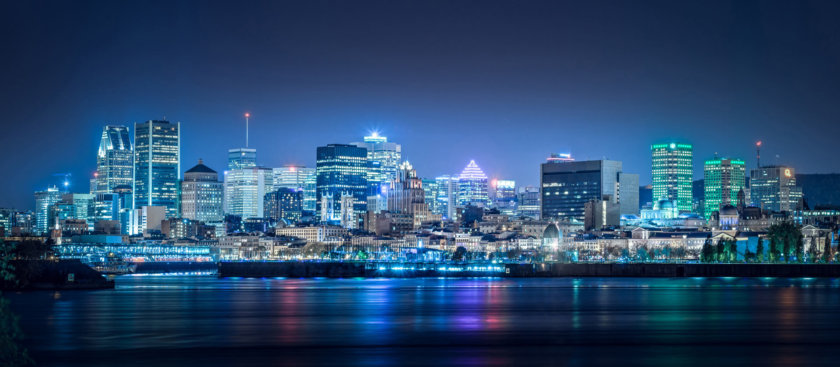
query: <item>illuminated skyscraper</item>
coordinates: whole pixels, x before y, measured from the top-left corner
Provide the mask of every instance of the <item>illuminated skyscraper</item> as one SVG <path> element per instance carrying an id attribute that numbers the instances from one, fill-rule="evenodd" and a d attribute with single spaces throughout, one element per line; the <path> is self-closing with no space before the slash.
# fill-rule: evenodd
<path id="1" fill-rule="evenodd" d="M 435 197 L 438 202 L 435 213 L 442 215 L 446 220 L 455 220 L 456 214 L 456 208 L 458 204 L 458 198 L 459 182 L 458 177 L 454 177 L 447 175 L 436 177 L 437 187 L 437 193 Z"/>
<path id="2" fill-rule="evenodd" d="M 729 159 L 718 159 L 714 159 L 705 161 L 704 168 L 704 214 L 706 219 L 709 219 L 714 211 L 718 211 L 723 207 L 727 205 L 736 205 L 738 192 L 745 188 L 745 164 L 743 160 Z"/>
<path id="3" fill-rule="evenodd" d="M 161 206 L 166 208 L 166 216 L 171 217 L 177 217 L 179 210 L 178 202 L 179 198 L 178 194 L 180 174 L 180 123 L 172 123 L 160 120 L 152 120 L 142 123 L 136 123 L 134 145 L 135 149 L 133 190 L 134 208 L 139 209 L 145 206 Z"/>
<path id="4" fill-rule="evenodd" d="M 366 176 L 369 188 L 368 194 L 375 195 L 381 193 L 381 186 L 390 184 L 396 177 L 399 164 L 401 160 L 401 145 L 392 142 L 388 142 L 386 136 L 380 136 L 377 132 L 373 132 L 370 136 L 365 136 L 362 143 L 357 142 L 351 144 L 367 149 L 368 170 Z"/>
<path id="5" fill-rule="evenodd" d="M 692 144 L 674 143 L 667 144 L 655 144 L 651 146 L 652 160 L 653 200 L 658 201 L 663 199 L 677 201 L 678 210 L 682 212 L 690 212 L 692 208 L 693 152 Z"/>
<path id="6" fill-rule="evenodd" d="M 295 188 L 281 187 L 275 191 L 265 194 L 265 206 L 264 213 L 265 217 L 277 221 L 284 221 L 291 224 L 300 221 L 302 212 L 303 191 L 299 188 Z"/>
<path id="7" fill-rule="evenodd" d="M 503 214 L 511 216 L 516 215 L 517 209 L 517 201 L 518 199 L 516 191 L 516 184 L 514 180 L 493 180 L 491 185 L 493 189 L 493 203 L 495 208 Z"/>
<path id="8" fill-rule="evenodd" d="M 201 159 L 198 164 L 185 172 L 184 179 L 181 183 L 181 217 L 206 223 L 221 223 L 224 219 L 223 203 L 224 193 L 224 188 L 223 183 L 218 180 L 218 173 L 205 165 Z"/>
<path id="9" fill-rule="evenodd" d="M 264 198 L 266 193 L 273 191 L 273 172 L 271 168 L 257 167 L 233 169 L 225 172 L 224 183 L 224 210 L 225 214 L 236 215 L 243 219 L 264 217 Z"/>
<path id="10" fill-rule="evenodd" d="M 458 206 L 472 205 L 482 207 L 487 207 L 491 204 L 488 192 L 488 178 L 474 160 L 471 160 L 458 177 Z"/>
<path id="11" fill-rule="evenodd" d="M 342 197 L 348 195 L 353 196 L 353 203 L 354 209 L 352 213 L 358 216 L 364 214 L 366 210 L 366 200 L 369 187 L 366 178 L 368 165 L 367 160 L 368 154 L 366 148 L 354 145 L 338 144 L 317 147 L 316 162 L 316 199 L 318 216 L 322 218 L 322 221 L 339 223 L 341 219 L 341 214 L 350 215 L 350 211 L 342 210 L 341 205 L 351 201 Z"/>
<path id="12" fill-rule="evenodd" d="M 274 187 L 277 188 L 303 189 L 306 184 L 306 179 L 315 174 L 315 169 L 301 166 L 291 165 L 287 165 L 279 168 L 273 168 L 273 179 Z"/>
<path id="13" fill-rule="evenodd" d="M 622 162 L 609 160 L 581 161 L 549 159 L 546 163 L 541 165 L 541 185 L 542 189 L 541 208 L 541 219 L 549 219 L 574 220 L 584 222 L 586 202 L 606 200 L 612 204 L 619 204 L 621 189 L 620 177 L 622 173 Z M 629 183 L 638 190 L 638 181 Z M 638 203 L 637 195 L 634 203 Z"/>
<path id="14" fill-rule="evenodd" d="M 50 211 L 52 206 L 61 201 L 62 195 L 57 187 L 53 186 L 44 191 L 35 192 L 35 215 L 36 219 L 35 230 L 36 234 L 43 235 L 47 234 L 50 230 L 49 226 L 50 222 Z"/>
<path id="15" fill-rule="evenodd" d="M 795 171 L 792 167 L 780 166 L 766 166 L 751 170 L 750 177 L 750 198 L 752 206 L 759 207 L 766 210 L 775 211 L 791 211 L 795 210 L 799 201 L 803 195 L 802 188 L 796 185 Z"/>
<path id="16" fill-rule="evenodd" d="M 95 190 L 91 193 L 111 193 L 115 187 L 122 185 L 127 185 L 131 186 L 133 181 L 134 157 L 134 153 L 129 134 L 129 128 L 126 126 L 106 126 L 103 130 L 97 156 L 97 170 L 95 180 Z"/>
<path id="17" fill-rule="evenodd" d="M 237 148 L 228 150 L 228 169 L 231 170 L 256 167 L 256 149 L 250 148 Z"/>

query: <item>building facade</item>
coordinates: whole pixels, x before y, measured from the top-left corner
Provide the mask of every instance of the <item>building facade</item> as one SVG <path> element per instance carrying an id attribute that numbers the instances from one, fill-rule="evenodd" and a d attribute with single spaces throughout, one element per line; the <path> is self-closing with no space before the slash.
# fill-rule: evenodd
<path id="1" fill-rule="evenodd" d="M 676 201 L 680 212 L 691 212 L 693 200 L 692 190 L 693 172 L 693 145 L 673 142 L 671 143 L 651 145 L 652 162 L 653 202 L 663 199 Z"/>
<path id="2" fill-rule="evenodd" d="M 620 204 L 621 184 L 622 162 L 607 160 L 583 161 L 570 161 L 550 160 L 541 165 L 541 186 L 542 190 L 541 205 L 541 218 L 583 222 L 586 203 L 592 200 L 606 200 L 615 204 Z M 636 188 L 636 195 L 634 200 L 631 189 L 626 191 L 626 200 L 638 206 L 638 179 L 632 181 L 627 185 Z"/>
<path id="3" fill-rule="evenodd" d="M 296 223 L 300 221 L 302 216 L 303 192 L 301 188 L 291 188 L 283 187 L 266 194 L 264 202 L 265 207 L 264 211 L 265 217 L 275 221 L 284 221 L 287 223 Z"/>
<path id="4" fill-rule="evenodd" d="M 224 187 L 223 183 L 219 181 L 217 172 L 203 164 L 203 160 L 199 160 L 198 164 L 185 172 L 180 191 L 181 199 L 181 217 L 185 219 L 207 223 L 221 223 L 224 219 Z"/>
<path id="5" fill-rule="evenodd" d="M 396 177 L 399 164 L 401 160 L 401 145 L 387 141 L 387 137 L 379 135 L 376 131 L 369 136 L 365 136 L 363 142 L 358 142 L 351 144 L 367 149 L 367 169 L 366 178 L 368 186 L 368 195 L 374 195 L 382 192 L 383 186 L 387 186 Z"/>
<path id="6" fill-rule="evenodd" d="M 368 169 L 366 148 L 354 145 L 338 144 L 317 147 L 316 158 L 316 202 L 318 215 L 323 222 L 332 223 L 340 222 L 342 210 L 341 203 L 348 200 L 342 200 L 342 196 L 353 196 L 353 212 L 358 216 L 363 215 L 366 210 L 366 200 L 368 191 L 367 174 Z"/>
<path id="7" fill-rule="evenodd" d="M 803 195 L 801 187 L 797 186 L 794 168 L 785 166 L 766 166 L 751 170 L 750 175 L 750 199 L 752 205 L 763 209 L 778 212 L 795 210 Z"/>
<path id="8" fill-rule="evenodd" d="M 115 187 L 125 185 L 131 186 L 133 182 L 134 168 L 134 151 L 127 126 L 106 126 L 103 130 L 97 155 L 97 169 L 94 180 L 95 184 L 92 193 L 111 193 Z"/>
<path id="9" fill-rule="evenodd" d="M 457 200 L 458 206 L 462 206 L 471 205 L 481 207 L 488 207 L 492 204 L 489 197 L 488 182 L 488 178 L 474 160 L 471 160 L 458 177 L 458 189 Z"/>
<path id="10" fill-rule="evenodd" d="M 173 123 L 161 120 L 152 120 L 142 123 L 136 123 L 134 145 L 135 149 L 133 190 L 134 208 L 139 209 L 145 206 L 161 206 L 166 208 L 166 215 L 170 217 L 177 217 L 179 212 L 178 194 L 180 174 L 180 123 Z"/>
<path id="11" fill-rule="evenodd" d="M 742 191 L 745 187 L 745 162 L 742 160 L 725 158 L 721 159 L 715 158 L 704 162 L 704 215 L 707 220 L 711 217 L 712 213 L 719 210 L 726 205 L 736 205 L 738 202 L 738 193 Z"/>
<path id="12" fill-rule="evenodd" d="M 35 192 L 35 227 L 34 232 L 40 235 L 44 235 L 48 233 L 50 229 L 50 217 L 51 207 L 62 200 L 62 195 L 57 187 L 53 186 L 44 191 Z"/>

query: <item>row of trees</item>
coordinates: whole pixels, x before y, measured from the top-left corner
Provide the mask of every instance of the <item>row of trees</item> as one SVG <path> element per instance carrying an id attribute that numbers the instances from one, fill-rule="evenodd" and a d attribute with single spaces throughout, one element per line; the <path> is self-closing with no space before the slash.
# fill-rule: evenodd
<path id="1" fill-rule="evenodd" d="M 812 243 L 807 252 L 804 248 L 804 237 L 799 227 L 791 222 L 784 222 L 770 226 L 767 235 L 767 242 L 760 236 L 754 253 L 748 247 L 744 249 L 743 258 L 744 262 L 773 263 L 802 263 L 806 262 L 815 263 L 819 262 L 829 263 L 835 260 L 836 251 L 832 251 L 830 234 L 825 235 L 821 252 L 818 243 Z M 714 244 L 710 236 L 708 237 L 701 250 L 701 262 L 732 262 L 738 260 L 737 247 L 734 239 L 723 239 Z"/>

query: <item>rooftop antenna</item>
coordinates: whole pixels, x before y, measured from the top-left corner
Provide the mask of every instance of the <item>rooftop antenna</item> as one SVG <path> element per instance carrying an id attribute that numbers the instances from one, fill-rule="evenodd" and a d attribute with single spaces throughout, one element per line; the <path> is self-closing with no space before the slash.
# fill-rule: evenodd
<path id="1" fill-rule="evenodd" d="M 250 113 L 246 112 L 244 116 L 245 116 L 246 124 L 246 148 L 248 148 L 249 138 L 249 121 Z"/>
<path id="2" fill-rule="evenodd" d="M 760 150 L 762 143 L 760 140 L 756 142 L 756 150 L 757 164 L 757 168 L 761 168 L 760 161 Z"/>

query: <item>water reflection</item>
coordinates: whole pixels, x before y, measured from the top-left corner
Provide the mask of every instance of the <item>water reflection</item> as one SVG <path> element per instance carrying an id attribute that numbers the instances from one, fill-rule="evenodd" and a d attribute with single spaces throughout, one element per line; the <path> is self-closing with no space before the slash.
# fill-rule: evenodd
<path id="1" fill-rule="evenodd" d="M 834 316 L 840 308 L 840 281 L 833 279 L 736 278 L 641 279 L 612 278 L 601 279 L 219 279 L 209 276 L 118 277 L 115 290 L 66 292 L 33 292 L 11 295 L 12 307 L 20 314 L 28 348 L 41 365 L 217 365 L 224 364 L 251 365 L 279 364 L 450 365 L 571 364 L 690 364 L 695 361 L 720 364 L 755 362 L 751 357 L 772 365 L 786 362 L 817 364 L 828 361 L 840 334 L 840 318 Z"/>

